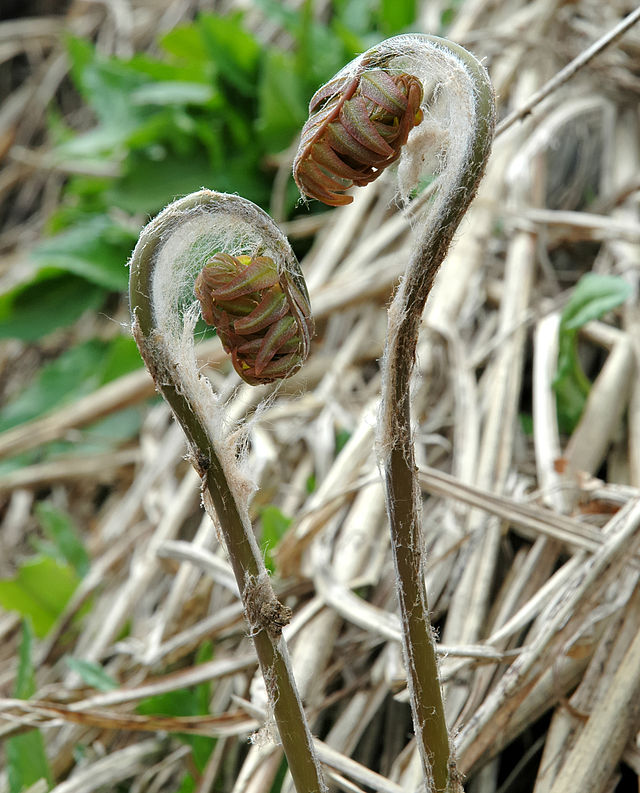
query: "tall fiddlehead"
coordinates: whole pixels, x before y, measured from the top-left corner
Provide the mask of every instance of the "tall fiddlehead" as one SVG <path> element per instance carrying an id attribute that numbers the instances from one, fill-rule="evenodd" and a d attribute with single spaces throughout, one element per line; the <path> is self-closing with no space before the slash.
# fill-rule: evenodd
<path id="1" fill-rule="evenodd" d="M 399 194 L 405 203 L 418 183 L 426 165 L 435 176 L 433 197 L 419 221 L 415 247 L 389 310 L 386 346 L 382 366 L 382 400 L 378 431 L 379 460 L 384 479 L 403 630 L 403 641 L 415 731 L 429 790 L 455 790 L 458 784 L 445 719 L 426 593 L 420 492 L 416 478 L 410 407 L 410 385 L 422 312 L 437 273 L 460 222 L 474 196 L 490 151 L 495 121 L 494 100 L 490 81 L 482 65 L 462 47 L 438 37 L 410 34 L 392 38 L 364 53 L 315 94 L 294 165 L 294 174 L 301 191 L 330 205 L 349 203 L 346 189 L 372 181 L 390 164 L 398 160 Z"/>
<path id="2" fill-rule="evenodd" d="M 276 598 L 251 526 L 247 509 L 252 487 L 238 464 L 235 438 L 225 426 L 224 411 L 206 379 L 199 374 L 194 351 L 193 332 L 201 305 L 205 320 L 218 324 L 222 343 L 231 354 L 236 371 L 249 383 L 268 382 L 296 370 L 307 355 L 312 327 L 308 297 L 299 267 L 286 239 L 266 214 L 243 198 L 203 190 L 172 203 L 144 228 L 130 260 L 130 300 L 134 335 L 143 358 L 158 388 L 173 410 L 188 439 L 192 462 L 202 479 L 205 506 L 221 531 L 243 601 L 273 713 L 298 793 L 320 793 L 326 790 L 298 693 L 292 677 L 282 630 L 289 620 L 291 611 Z"/>

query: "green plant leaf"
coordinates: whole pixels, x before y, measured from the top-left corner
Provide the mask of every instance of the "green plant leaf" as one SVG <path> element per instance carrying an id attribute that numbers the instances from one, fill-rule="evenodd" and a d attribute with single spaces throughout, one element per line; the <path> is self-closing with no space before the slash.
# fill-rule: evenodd
<path id="1" fill-rule="evenodd" d="M 591 385 L 581 366 L 578 351 L 578 331 L 585 323 L 599 318 L 624 302 L 631 293 L 630 285 L 620 277 L 588 273 L 580 279 L 562 314 L 559 331 L 559 347 L 557 371 L 552 384 L 556 395 L 559 426 L 562 432 L 570 433 L 575 429 L 584 409 Z"/>
<path id="2" fill-rule="evenodd" d="M 622 304 L 631 294 L 631 287 L 625 280 L 617 276 L 602 275 L 593 273 L 588 273 L 580 278 L 569 301 L 565 307 L 561 319 L 561 331 L 577 330 L 590 321 L 597 319 Z"/>
<path id="3" fill-rule="evenodd" d="M 202 36 L 198 23 L 179 26 L 168 32 L 160 39 L 160 44 L 163 50 L 179 59 L 181 63 L 197 64 L 203 72 L 208 60 L 208 51 Z"/>
<path id="4" fill-rule="evenodd" d="M 141 366 L 141 360 L 133 339 L 129 337 L 118 337 L 110 342 L 93 339 L 68 349 L 54 361 L 41 368 L 32 382 L 0 411 L 0 431 L 35 418 L 65 404 L 69 404 L 108 382 Z"/>
<path id="5" fill-rule="evenodd" d="M 0 580 L 0 605 L 10 611 L 16 611 L 24 617 L 29 617 L 32 621 L 35 636 L 43 637 L 47 634 L 63 610 L 79 583 L 79 579 L 72 567 L 48 557 L 40 556 L 26 561 L 19 567 L 16 577 Z"/>
<path id="6" fill-rule="evenodd" d="M 15 697 L 22 699 L 28 699 L 35 693 L 36 689 L 35 672 L 33 668 L 31 659 L 33 639 L 33 632 L 30 623 L 25 619 L 22 624 L 22 634 L 19 652 L 19 662 L 14 693 Z"/>
<path id="7" fill-rule="evenodd" d="M 138 124 L 140 119 L 145 115 L 142 110 L 133 108 L 130 97 L 133 93 L 151 78 L 120 58 L 106 58 L 98 54 L 93 46 L 86 41 L 75 37 L 67 37 L 67 47 L 71 63 L 71 72 L 75 83 L 85 99 L 95 112 L 103 127 L 124 134 Z"/>
<path id="8" fill-rule="evenodd" d="M 193 793 L 196 788 L 196 784 L 194 779 L 190 774 L 186 774 L 182 779 L 179 787 L 177 793 Z"/>
<path id="9" fill-rule="evenodd" d="M 212 167 L 207 154 L 201 151 L 186 158 L 169 157 L 155 162 L 142 155 L 132 156 L 128 164 L 129 172 L 108 191 L 108 198 L 117 206 L 131 212 L 154 212 L 179 196 L 199 189 L 205 184 L 212 184 L 222 192 L 236 192 L 259 204 L 268 200 L 268 184 L 263 174 L 259 174 L 257 158 L 260 152 L 256 150 L 242 154 L 226 155 L 225 163 L 219 171 Z"/>
<path id="10" fill-rule="evenodd" d="M 261 509 L 260 514 L 262 524 L 261 543 L 261 547 L 265 560 L 265 565 L 272 574 L 275 570 L 275 562 L 273 556 L 273 552 L 289 527 L 292 523 L 292 519 L 284 515 L 279 508 L 273 505 L 269 505 Z"/>
<path id="11" fill-rule="evenodd" d="M 78 532 L 68 515 L 46 502 L 41 502 L 36 505 L 35 512 L 42 529 L 53 542 L 63 560 L 70 564 L 80 577 L 84 577 L 88 571 L 90 566 L 89 556 L 81 540 Z"/>
<path id="12" fill-rule="evenodd" d="M 216 69 L 229 83 L 246 96 L 255 96 L 256 74 L 261 50 L 254 37 L 241 26 L 242 15 L 237 13 L 224 17 L 207 14 L 202 15 L 196 23 L 200 31 L 209 57 L 215 65 Z"/>
<path id="13" fill-rule="evenodd" d="M 106 216 L 99 215 L 80 223 L 62 233 L 43 242 L 34 249 L 32 256 L 41 267 L 55 268 L 68 271 L 106 289 L 114 291 L 125 291 L 128 282 L 127 259 L 137 239 L 136 233 L 117 224 Z"/>
<path id="14" fill-rule="evenodd" d="M 381 0 L 380 7 L 381 27 L 386 35 L 392 35 L 401 31 L 412 25 L 416 17 L 416 0 Z"/>
<path id="15" fill-rule="evenodd" d="M 43 738 L 40 732 L 35 729 L 20 735 L 12 737 L 7 741 L 6 748 L 7 771 L 10 793 L 19 793 L 41 779 L 45 779 L 50 787 L 52 786 L 52 777 L 45 751 Z M 17 676 L 14 694 L 16 698 L 27 699 L 36 692 L 35 677 L 32 661 L 32 650 L 33 634 L 30 624 L 25 619 L 22 626 L 22 637 L 20 645 Z"/>
<path id="16" fill-rule="evenodd" d="M 304 88 L 297 76 L 295 59 L 287 53 L 271 52 L 266 55 L 259 85 L 259 114 L 256 126 L 267 151 L 276 152 L 287 147 L 306 119 L 307 115 L 307 105 L 304 94 Z"/>
<path id="17" fill-rule="evenodd" d="M 192 689 L 181 689 L 145 699 L 140 702 L 137 707 L 138 713 L 145 715 L 190 716 L 204 715 L 208 714 L 208 708 L 202 709 L 201 696 L 196 687 Z M 194 761 L 199 771 L 203 771 L 215 745 L 215 739 L 200 735 L 182 734 L 177 734 L 182 741 L 191 747 Z"/>
<path id="18" fill-rule="evenodd" d="M 351 432 L 345 429 L 340 429 L 336 434 L 335 443 L 335 447 L 336 455 L 340 453 L 351 437 Z"/>
<path id="19" fill-rule="evenodd" d="M 141 86 L 131 94 L 130 99 L 134 105 L 145 105 L 149 104 L 161 106 L 175 104 L 184 105 L 188 104 L 197 105 L 204 105 L 209 103 L 214 99 L 215 95 L 213 87 L 204 83 L 180 81 L 160 81 Z"/>
<path id="20" fill-rule="evenodd" d="M 104 385 L 143 366 L 137 346 L 133 337 L 127 334 L 116 337 L 105 345 L 103 357 L 100 366 L 99 384 Z"/>
<path id="21" fill-rule="evenodd" d="M 46 269 L 40 271 L 33 281 L 17 286 L 0 297 L 0 338 L 17 338 L 26 341 L 34 341 L 61 327 L 73 324 L 85 311 L 98 309 L 105 299 L 105 290 L 94 284 L 89 284 L 85 279 L 55 270 Z"/>
<path id="22" fill-rule="evenodd" d="M 93 688 L 102 692 L 106 692 L 118 688 L 118 683 L 109 675 L 104 670 L 101 665 L 81 659 L 66 656 L 65 660 L 69 668 L 78 674 L 85 684 Z"/>

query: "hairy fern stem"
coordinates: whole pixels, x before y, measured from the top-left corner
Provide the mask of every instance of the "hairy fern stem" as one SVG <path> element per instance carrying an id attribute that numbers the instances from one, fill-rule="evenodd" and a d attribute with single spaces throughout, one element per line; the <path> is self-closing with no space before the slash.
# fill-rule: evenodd
<path id="1" fill-rule="evenodd" d="M 378 440 L 389 517 L 403 631 L 403 638 L 415 731 L 426 777 L 433 791 L 455 791 L 459 785 L 450 744 L 439 680 L 434 637 L 431 628 L 425 582 L 425 559 L 421 512 L 421 495 L 417 480 L 412 433 L 410 386 L 422 313 L 439 268 L 446 255 L 456 229 L 475 194 L 489 155 L 494 126 L 493 92 L 485 69 L 462 47 L 435 37 L 423 36 L 422 40 L 435 57 L 455 65 L 454 75 L 462 78 L 472 102 L 467 107 L 470 121 L 466 148 L 459 161 L 443 171 L 435 201 L 427 217 L 401 283 L 389 309 L 388 332 L 383 363 L 383 388 Z M 451 87 L 443 86 L 443 93 Z"/>
<path id="2" fill-rule="evenodd" d="M 187 438 L 191 452 L 191 461 L 201 477 L 205 507 L 220 529 L 242 597 L 273 714 L 297 793 L 322 793 L 326 791 L 308 725 L 292 675 L 282 629 L 290 619 L 290 610 L 277 600 L 249 521 L 248 506 L 251 487 L 236 462 L 237 449 L 230 433 L 219 430 L 224 424 L 224 414 L 209 385 L 198 373 L 193 348 L 194 280 L 208 260 L 222 250 L 234 255 L 254 256 L 264 254 L 278 262 L 283 278 L 301 279 L 296 261 L 286 241 L 266 214 L 244 199 L 202 190 L 170 205 L 143 230 L 130 262 L 130 299 L 134 335 L 143 358 L 161 394 L 170 405 Z"/>

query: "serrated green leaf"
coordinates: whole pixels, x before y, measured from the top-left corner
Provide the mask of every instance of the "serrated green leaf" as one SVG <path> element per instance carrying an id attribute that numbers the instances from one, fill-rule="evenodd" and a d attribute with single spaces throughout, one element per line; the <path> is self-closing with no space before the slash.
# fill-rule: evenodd
<path id="1" fill-rule="evenodd" d="M 67 656 L 65 660 L 69 668 L 78 674 L 85 684 L 100 691 L 105 692 L 118 688 L 118 683 L 109 675 L 104 670 L 99 664 L 82 659 L 75 658 Z"/>
<path id="2" fill-rule="evenodd" d="M 89 556 L 69 515 L 59 510 L 49 503 L 41 502 L 36 505 L 35 512 L 39 522 L 46 535 L 52 540 L 62 559 L 71 565 L 80 577 L 84 577 L 88 571 L 90 566 Z"/>
<path id="3" fill-rule="evenodd" d="M 37 557 L 22 563 L 16 576 L 12 578 L 0 580 L 0 605 L 10 611 L 16 611 L 22 616 L 31 619 L 36 636 L 44 637 L 60 615 L 79 583 L 79 578 L 70 566 L 47 557 Z"/>
<path id="4" fill-rule="evenodd" d="M 284 515 L 279 508 L 274 505 L 269 505 L 261 509 L 260 514 L 262 526 L 261 541 L 261 547 L 265 560 L 265 565 L 272 574 L 275 570 L 275 562 L 273 556 L 273 552 L 291 524 L 292 519 Z"/>

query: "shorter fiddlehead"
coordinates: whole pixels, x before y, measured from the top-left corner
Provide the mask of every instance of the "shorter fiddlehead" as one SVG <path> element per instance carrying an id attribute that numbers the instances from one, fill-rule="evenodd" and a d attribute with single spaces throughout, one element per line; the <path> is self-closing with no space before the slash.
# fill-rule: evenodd
<path id="1" fill-rule="evenodd" d="M 452 791 L 459 788 L 447 729 L 425 587 L 425 564 L 421 514 L 421 493 L 416 479 L 410 408 L 410 385 L 422 312 L 438 271 L 459 224 L 473 198 L 489 156 L 495 121 L 493 90 L 484 68 L 471 54 L 453 42 L 431 36 L 409 34 L 384 41 L 350 63 L 314 97 L 294 165 L 294 175 L 301 191 L 330 205 L 350 203 L 343 190 L 374 180 L 385 166 L 398 160 L 399 197 L 406 202 L 422 177 L 433 179 L 433 196 L 417 223 L 419 230 L 413 252 L 389 310 L 388 331 L 382 366 L 382 401 L 378 429 L 378 451 L 384 480 L 403 631 L 403 642 L 415 732 L 429 791 Z M 396 87 L 406 86 L 406 109 L 397 116 L 398 144 L 386 160 L 374 161 L 374 151 L 366 146 L 366 136 L 376 125 L 380 104 L 369 96 L 368 76 L 382 70 L 388 94 L 391 90 L 390 79 Z M 359 96 L 357 103 L 345 114 L 344 109 Z"/>
<path id="2" fill-rule="evenodd" d="M 214 326 L 225 350 L 231 357 L 234 368 L 243 380 L 252 385 L 267 383 L 288 376 L 298 369 L 307 356 L 312 326 L 308 296 L 303 282 L 298 286 L 286 271 L 281 275 L 275 262 L 268 256 L 232 256 L 221 251 L 208 260 L 195 281 L 194 292 L 200 303 L 202 315 L 207 324 Z"/>
<path id="3" fill-rule="evenodd" d="M 232 345 L 235 321 L 251 325 L 250 334 L 270 334 L 257 315 L 282 312 L 292 320 L 296 333 L 280 345 L 261 340 L 270 351 L 248 365 L 249 352 L 237 350 L 238 372 L 251 382 L 276 378 L 269 366 L 278 358 L 289 356 L 285 375 L 297 368 L 308 351 L 311 324 L 307 294 L 297 261 L 284 235 L 262 210 L 240 197 L 203 190 L 172 203 L 143 229 L 130 261 L 130 299 L 134 335 L 143 358 L 158 388 L 170 405 L 190 444 L 192 463 L 202 478 L 204 503 L 221 532 L 242 597 L 275 720 L 296 788 L 301 793 L 326 792 L 303 709 L 291 672 L 282 630 L 291 612 L 276 598 L 252 529 L 247 507 L 253 486 L 239 467 L 235 436 L 225 429 L 224 410 L 205 378 L 200 375 L 195 358 L 193 333 L 200 306 L 194 292 L 196 280 L 206 318 L 219 322 L 224 343 Z M 231 317 L 225 310 L 240 307 L 241 318 Z M 296 338 L 296 349 L 289 353 L 282 350 Z"/>

